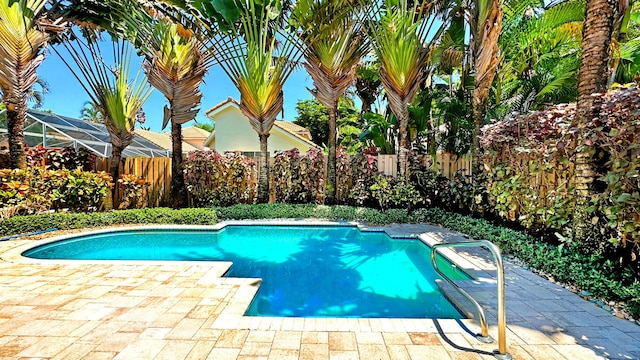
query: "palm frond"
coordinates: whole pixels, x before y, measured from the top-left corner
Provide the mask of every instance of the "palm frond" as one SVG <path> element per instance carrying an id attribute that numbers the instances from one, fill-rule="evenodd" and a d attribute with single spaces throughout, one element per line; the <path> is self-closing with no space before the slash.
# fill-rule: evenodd
<path id="1" fill-rule="evenodd" d="M 73 64 L 55 47 L 53 48 L 77 79 L 99 111 L 110 134 L 112 145 L 123 148 L 129 145 L 133 139 L 133 131 L 137 115 L 153 90 L 140 69 L 130 78 L 130 64 L 133 50 L 131 45 L 123 40 L 118 40 L 111 43 L 111 51 L 113 55 L 113 64 L 108 64 L 105 60 L 104 54 L 105 50 L 99 45 L 100 35 L 93 30 L 83 29 L 85 41 L 73 33 L 69 34 L 63 45 L 71 59 Z"/>

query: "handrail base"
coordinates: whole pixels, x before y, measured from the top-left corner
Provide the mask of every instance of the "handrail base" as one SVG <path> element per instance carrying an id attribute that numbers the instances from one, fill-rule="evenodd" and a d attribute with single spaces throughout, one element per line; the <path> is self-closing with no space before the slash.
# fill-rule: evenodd
<path id="1" fill-rule="evenodd" d="M 486 336 L 478 335 L 477 334 L 476 339 L 479 341 L 483 343 L 492 343 L 495 341 L 490 335 Z"/>
<path id="2" fill-rule="evenodd" d="M 493 356 L 497 359 L 502 360 L 513 360 L 513 358 L 509 353 L 501 354 L 498 352 L 494 352 Z"/>

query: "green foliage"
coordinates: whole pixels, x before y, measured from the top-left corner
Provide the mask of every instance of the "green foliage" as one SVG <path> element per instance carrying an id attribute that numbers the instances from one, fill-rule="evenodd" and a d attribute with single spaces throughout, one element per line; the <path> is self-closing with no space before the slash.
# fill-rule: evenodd
<path id="1" fill-rule="evenodd" d="M 316 98 L 308 100 L 301 100 L 297 102 L 296 108 L 297 114 L 294 121 L 295 124 L 305 127 L 310 131 L 312 139 L 318 145 L 328 144 L 329 129 L 328 122 L 328 112 L 325 106 L 320 103 Z M 353 134 L 355 129 L 358 135 L 361 131 L 358 116 L 358 112 L 352 99 L 342 97 L 339 102 L 338 107 L 338 134 L 337 145 L 349 149 L 357 149 L 359 145 L 355 143 Z"/>
<path id="2" fill-rule="evenodd" d="M 144 192 L 148 184 L 145 180 L 135 175 L 129 174 L 122 174 L 117 182 L 122 194 L 119 206 L 119 209 L 129 209 L 144 208 Z"/>
<path id="3" fill-rule="evenodd" d="M 274 162 L 271 168 L 272 185 L 272 190 L 275 195 L 276 202 L 291 203 L 321 203 L 324 195 L 324 156 L 321 150 L 316 148 L 309 149 L 305 156 L 300 156 L 298 149 L 295 148 L 290 150 L 279 152 L 274 156 Z"/>
<path id="4" fill-rule="evenodd" d="M 56 170 L 46 170 L 38 168 L 25 169 L 0 170 L 0 208 L 24 204 L 28 206 L 30 211 L 38 211 L 67 209 L 71 211 L 96 211 L 101 207 L 107 191 L 112 185 L 110 176 L 103 172 L 85 172 L 80 169 L 70 170 L 66 169 Z"/>
<path id="5" fill-rule="evenodd" d="M 185 183 L 195 206 L 222 206 L 241 203 L 254 203 L 257 187 L 257 173 L 254 161 L 244 156 L 230 153 L 222 155 L 213 150 L 208 151 L 198 151 L 190 152 L 184 163 L 184 169 Z"/>
<path id="6" fill-rule="evenodd" d="M 403 178 L 395 179 L 389 176 L 379 175 L 374 178 L 374 181 L 370 188 L 372 196 L 377 200 L 378 204 L 382 210 L 393 209 L 410 209 L 422 200 L 419 193 L 410 182 Z"/>
<path id="7" fill-rule="evenodd" d="M 605 165 L 608 171 L 599 179 L 606 184 L 606 190 L 597 197 L 595 206 L 606 216 L 609 226 L 616 229 L 620 237 L 612 240 L 626 246 L 628 241 L 633 244 L 636 256 L 640 255 L 640 108 L 640 89 L 636 85 L 609 93 L 601 110 L 601 121 L 592 130 L 589 137 L 593 143 L 606 152 L 608 159 Z"/>
<path id="8" fill-rule="evenodd" d="M 27 233 L 54 228 L 61 230 L 89 228 L 103 226 L 108 226 L 124 224 L 174 224 L 197 225 L 212 225 L 218 222 L 215 212 L 210 209 L 184 209 L 155 208 L 151 209 L 117 210 L 107 212 L 85 213 L 52 213 L 13 217 L 0 222 L 0 236 Z"/>

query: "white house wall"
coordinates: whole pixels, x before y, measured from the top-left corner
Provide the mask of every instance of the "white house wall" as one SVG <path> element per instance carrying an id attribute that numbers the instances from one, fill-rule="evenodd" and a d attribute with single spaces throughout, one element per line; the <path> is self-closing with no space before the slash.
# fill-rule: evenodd
<path id="1" fill-rule="evenodd" d="M 228 106 L 215 113 L 212 119 L 215 123 L 215 138 L 204 145 L 221 153 L 229 151 L 254 152 L 259 152 L 260 148 L 259 139 L 257 134 L 251 126 L 248 120 L 236 106 Z M 310 145 L 281 129 L 274 126 L 271 131 L 268 141 L 268 151 L 273 154 L 275 151 L 288 150 L 292 148 L 298 148 L 301 153 L 304 153 L 310 149 Z"/>

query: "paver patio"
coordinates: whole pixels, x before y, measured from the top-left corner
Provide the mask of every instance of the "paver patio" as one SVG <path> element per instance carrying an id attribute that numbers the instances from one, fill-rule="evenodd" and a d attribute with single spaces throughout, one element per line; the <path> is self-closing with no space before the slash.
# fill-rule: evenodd
<path id="1" fill-rule="evenodd" d="M 341 359 L 494 359 L 491 353 L 498 344 L 481 344 L 472 334 L 480 330 L 475 320 L 287 318 L 247 317 L 242 315 L 258 288 L 260 280 L 221 277 L 231 264 L 227 262 L 95 262 L 30 260 L 20 256 L 21 251 L 37 243 L 33 239 L 21 238 L 0 243 L 0 359 L 279 359 Z M 619 319 L 561 287 L 505 261 L 507 304 L 507 341 L 509 353 L 516 359 L 640 359 L 640 327 L 628 321 Z M 465 287 L 487 309 L 491 336 L 496 338 L 495 287 L 483 277 L 478 281 L 466 283 Z M 424 241 L 459 241 L 464 239 L 453 233 L 428 225 L 400 225 L 385 228 L 390 235 L 420 234 Z M 479 274 L 493 271 L 483 251 L 457 251 L 464 259 L 461 267 Z"/>

